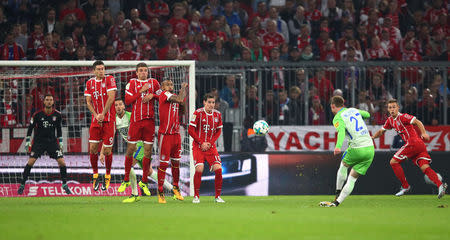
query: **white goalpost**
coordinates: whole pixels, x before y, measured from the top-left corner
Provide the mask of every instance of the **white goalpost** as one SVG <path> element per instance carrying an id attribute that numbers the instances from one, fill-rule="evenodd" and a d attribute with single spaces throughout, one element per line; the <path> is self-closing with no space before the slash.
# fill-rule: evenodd
<path id="1" fill-rule="evenodd" d="M 97 196 L 128 195 L 129 189 L 124 193 L 118 193 L 117 188 L 123 178 L 126 143 L 119 135 L 115 137 L 111 187 L 106 191 L 94 192 L 91 188 L 92 171 L 89 160 L 88 149 L 89 126 L 91 119 L 89 111 L 86 106 L 84 94 L 85 82 L 90 78 L 94 76 L 92 67 L 93 61 L 0 61 L 0 196 L 16 196 L 22 177 L 23 169 L 29 159 L 24 147 L 25 143 L 24 139 L 31 115 L 42 107 L 42 97 L 48 92 L 54 95 L 56 109 L 60 111 L 63 117 L 64 156 L 66 161 L 68 176 L 68 184 L 74 194 L 82 196 Z M 145 62 L 149 67 L 150 76 L 161 82 L 167 79 L 174 81 L 175 91 L 177 95 L 183 81 L 190 85 L 187 100 L 188 110 L 181 121 L 180 132 L 182 139 L 182 159 L 180 163 L 180 187 L 183 195 L 193 195 L 193 179 L 194 171 L 192 151 L 192 139 L 188 134 L 189 119 L 195 110 L 196 95 L 195 84 L 195 61 L 103 61 L 106 68 L 106 74 L 114 76 L 118 87 L 117 96 L 123 99 L 125 87 L 129 80 L 135 76 L 136 65 L 141 62 Z M 47 156 L 42 156 L 33 167 L 23 196 L 61 196 L 59 172 L 57 162 Z M 155 102 L 155 115 L 156 127 L 152 161 L 152 167 L 159 166 L 159 155 L 156 137 L 159 124 L 158 106 Z M 142 174 L 142 170 L 135 166 L 135 171 L 139 179 Z M 150 181 L 150 189 L 156 190 L 158 184 Z M 103 175 L 105 168 L 99 163 L 99 172 Z M 169 166 L 167 173 L 168 179 L 171 183 L 171 171 Z"/>

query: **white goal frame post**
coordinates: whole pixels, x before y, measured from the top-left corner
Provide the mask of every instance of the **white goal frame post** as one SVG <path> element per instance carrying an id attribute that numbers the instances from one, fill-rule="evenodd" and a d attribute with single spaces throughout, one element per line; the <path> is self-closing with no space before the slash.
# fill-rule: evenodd
<path id="1" fill-rule="evenodd" d="M 137 64 L 142 62 L 146 63 L 150 67 L 160 67 L 181 66 L 185 66 L 189 67 L 189 74 L 188 78 L 189 90 L 189 105 L 188 112 L 189 110 L 189 115 L 188 119 L 190 120 L 192 115 L 195 110 L 195 61 L 191 60 L 159 61 L 141 60 L 143 61 L 110 61 L 102 60 L 106 68 L 111 67 L 131 67 L 135 68 Z M 80 67 L 88 67 L 92 68 L 93 63 L 97 60 L 83 61 L 21 61 L 13 60 L 15 61 L 0 60 L 0 67 L 53 67 L 57 66 Z M 189 137 L 190 181 L 190 194 L 192 197 L 194 193 L 193 178 L 195 171 L 193 159 L 192 147 L 193 141 L 192 137 Z M 156 79 L 159 81 L 162 79 Z M 0 75 L 0 79 L 2 78 Z"/>

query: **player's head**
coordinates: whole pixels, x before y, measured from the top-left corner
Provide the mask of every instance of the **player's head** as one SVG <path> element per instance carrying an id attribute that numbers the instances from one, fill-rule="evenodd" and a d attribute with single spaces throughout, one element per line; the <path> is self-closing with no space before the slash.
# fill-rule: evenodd
<path id="1" fill-rule="evenodd" d="M 164 80 L 162 83 L 161 88 L 163 91 L 167 91 L 172 92 L 174 91 L 174 85 L 172 81 L 170 80 Z"/>
<path id="2" fill-rule="evenodd" d="M 138 64 L 137 63 L 136 69 L 136 73 L 139 80 L 146 80 L 148 77 L 148 67 L 146 63 L 142 62 Z"/>
<path id="3" fill-rule="evenodd" d="M 116 112 L 116 114 L 121 116 L 121 114 L 122 116 L 125 110 L 125 106 L 124 103 L 122 99 L 118 98 L 119 99 L 116 99 L 114 103 Z"/>
<path id="4" fill-rule="evenodd" d="M 44 97 L 44 104 L 45 108 L 47 108 L 48 109 L 53 107 L 54 101 L 53 95 L 49 94 L 46 94 Z"/>
<path id="5" fill-rule="evenodd" d="M 94 62 L 93 65 L 94 74 L 95 74 L 97 79 L 103 79 L 105 76 L 105 68 L 104 63 L 100 60 L 98 60 Z"/>
<path id="6" fill-rule="evenodd" d="M 209 93 L 204 95 L 203 100 L 204 107 L 207 112 L 211 112 L 215 105 L 215 96 Z"/>
<path id="7" fill-rule="evenodd" d="M 399 111 L 399 107 L 398 103 L 396 99 L 390 99 L 387 104 L 388 106 L 388 111 L 391 116 L 395 118 L 398 115 Z"/>
<path id="8" fill-rule="evenodd" d="M 337 114 L 338 113 L 340 109 L 344 107 L 344 103 L 345 101 L 343 97 L 336 95 L 338 96 L 333 96 L 330 101 L 330 106 L 333 113 L 333 114 Z"/>

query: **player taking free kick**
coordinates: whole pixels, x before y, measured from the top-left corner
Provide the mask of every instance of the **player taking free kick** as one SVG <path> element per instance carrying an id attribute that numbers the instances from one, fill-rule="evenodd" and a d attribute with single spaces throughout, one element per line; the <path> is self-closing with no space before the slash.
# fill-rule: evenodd
<path id="1" fill-rule="evenodd" d="M 210 94 L 206 94 L 203 99 L 204 107 L 196 110 L 194 113 L 190 122 L 188 131 L 190 136 L 194 139 L 193 146 L 193 155 L 195 168 L 194 183 L 194 187 L 195 193 L 193 203 L 200 203 L 199 195 L 202 173 L 204 169 L 204 161 L 206 160 L 211 167 L 210 170 L 215 172 L 215 202 L 221 203 L 225 203 L 225 201 L 221 199 L 222 175 L 221 160 L 216 147 L 215 144 L 221 133 L 222 126 L 222 120 L 220 112 L 214 109 L 215 103 L 215 96 Z"/>
<path id="2" fill-rule="evenodd" d="M 28 128 L 25 147 L 27 152 L 29 152 L 30 156 L 27 164 L 24 169 L 22 182 L 18 190 L 18 194 L 22 195 L 29 175 L 32 167 L 38 158 L 45 152 L 52 158 L 57 160 L 60 169 L 61 177 L 63 183 L 62 187 L 67 194 L 72 194 L 66 182 L 67 180 L 67 174 L 66 165 L 63 156 L 63 144 L 61 124 L 62 119 L 60 112 L 53 109 L 54 100 L 52 95 L 48 94 L 44 98 L 44 109 L 35 113 L 32 118 Z M 35 131 L 33 140 L 33 144 L 31 145 L 31 135 L 34 128 Z M 30 145 L 32 147 L 30 152 Z M 56 137 L 55 134 L 55 129 L 56 131 Z"/>
<path id="3" fill-rule="evenodd" d="M 137 78 L 130 79 L 129 83 L 126 85 L 125 98 L 125 104 L 132 104 L 132 112 L 130 120 L 130 124 L 128 134 L 128 141 L 125 159 L 125 173 L 124 180 L 118 190 L 118 192 L 123 192 L 130 185 L 129 178 L 131 168 L 133 164 L 133 153 L 136 152 L 136 145 L 138 141 L 143 141 L 144 145 L 144 156 L 142 161 L 143 175 L 139 185 L 146 195 L 150 195 L 150 191 L 148 187 L 148 177 L 151 165 L 151 155 L 155 130 L 154 107 L 154 102 L 157 96 L 155 94 L 160 89 L 160 85 L 156 79 L 150 78 L 148 76 L 149 71 L 148 66 L 144 63 L 139 63 L 136 67 L 136 72 Z"/>
<path id="4" fill-rule="evenodd" d="M 388 109 L 390 116 L 386 121 L 383 127 L 373 135 L 373 139 L 380 137 L 386 130 L 393 129 L 400 135 L 405 143 L 394 155 L 390 162 L 390 164 L 396 176 L 402 184 L 402 186 L 399 192 L 394 195 L 401 196 L 408 192 L 411 187 L 407 181 L 403 170 L 400 164 L 408 158 L 412 160 L 414 164 L 418 166 L 421 170 L 438 188 L 438 198 L 440 199 L 444 195 L 447 188 L 447 183 L 442 183 L 439 179 L 436 173 L 430 166 L 431 158 L 427 151 L 426 146 L 423 140 L 429 140 L 429 136 L 426 132 L 425 128 L 421 121 L 414 116 L 404 113 L 399 113 L 399 106 L 396 99 L 392 99 L 388 101 Z M 421 138 L 418 136 L 414 126 L 417 126 L 420 131 Z"/>
<path id="5" fill-rule="evenodd" d="M 99 188 L 98 171 L 98 145 L 102 140 L 104 149 L 106 173 L 102 187 L 102 190 L 106 190 L 109 187 L 111 178 L 112 154 L 112 148 L 114 140 L 115 130 L 115 108 L 111 107 L 115 99 L 117 89 L 114 77 L 112 76 L 105 76 L 105 67 L 103 62 L 99 60 L 96 60 L 93 65 L 95 77 L 90 79 L 86 83 L 85 93 L 87 106 L 92 115 L 91 125 L 89 131 L 90 160 L 93 170 L 93 187 L 96 192 Z"/>
<path id="6" fill-rule="evenodd" d="M 374 154 L 374 147 L 373 142 L 363 118 L 369 118 L 370 114 L 365 111 L 353 108 L 344 108 L 344 99 L 339 96 L 334 96 L 331 100 L 331 109 L 334 115 L 333 124 L 337 130 L 338 134 L 334 155 L 337 155 L 341 153 L 341 148 L 346 135 L 349 138 L 347 150 L 343 154 L 341 163 L 337 173 L 336 186 L 336 199 L 332 202 L 321 202 L 319 206 L 328 207 L 336 207 L 344 201 L 346 197 L 350 195 L 359 176 L 365 175 L 373 160 Z M 350 173 L 347 178 L 347 172 L 349 167 L 352 167 Z M 346 182 L 344 187 L 344 182 Z"/>

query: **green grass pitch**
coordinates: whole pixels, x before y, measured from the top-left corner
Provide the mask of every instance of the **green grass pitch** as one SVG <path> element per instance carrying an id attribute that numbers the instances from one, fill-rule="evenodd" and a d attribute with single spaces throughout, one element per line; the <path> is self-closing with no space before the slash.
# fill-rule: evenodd
<path id="1" fill-rule="evenodd" d="M 332 200 L 332 196 L 279 196 L 261 197 L 223 196 L 226 204 L 215 204 L 212 197 L 201 197 L 201 204 L 191 204 L 192 198 L 188 197 L 184 202 L 169 199 L 166 205 L 158 204 L 155 196 L 144 198 L 139 202 L 131 204 L 121 204 L 122 197 L 78 197 L 56 198 L 0 198 L 0 240 L 17 239 L 31 240 L 36 239 L 118 239 L 122 240 L 147 239 L 169 239 L 186 240 L 209 239 L 213 240 L 224 239 L 273 239 L 277 240 L 292 239 L 365 239 L 393 239 L 397 240 L 428 239 L 450 239 L 450 195 L 439 200 L 433 195 L 409 195 L 401 197 L 378 195 L 353 195 L 337 208 L 324 208 L 317 206 L 320 201 Z"/>

